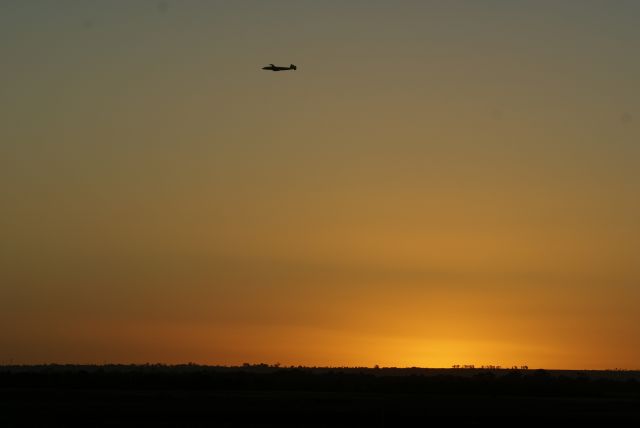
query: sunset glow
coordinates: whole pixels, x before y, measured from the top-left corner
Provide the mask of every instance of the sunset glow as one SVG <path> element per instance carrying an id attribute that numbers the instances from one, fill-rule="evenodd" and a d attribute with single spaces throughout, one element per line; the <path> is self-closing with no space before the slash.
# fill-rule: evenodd
<path id="1" fill-rule="evenodd" d="M 106 1 L 10 1 L 0 4 L 0 46 L 3 53 L 0 142 L 0 363 L 186 363 L 237 365 L 246 363 L 323 366 L 398 366 L 446 367 L 463 364 L 579 369 L 640 368 L 640 84 L 640 1 L 504 1 L 245 1 L 202 2 Z M 277 73 L 260 70 L 269 63 L 298 65 L 296 71 Z"/>

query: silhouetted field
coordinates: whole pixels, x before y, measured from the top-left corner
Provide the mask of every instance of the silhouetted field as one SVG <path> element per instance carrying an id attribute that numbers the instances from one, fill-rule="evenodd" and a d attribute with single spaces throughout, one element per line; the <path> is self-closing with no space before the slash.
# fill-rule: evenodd
<path id="1" fill-rule="evenodd" d="M 264 366 L 230 367 L 142 365 L 76 366 L 47 365 L 43 366 L 0 366 L 0 426 L 197 426 L 248 427 L 304 426 L 321 427 L 442 426 L 487 424 L 509 426 L 573 425 L 590 426 L 640 426 L 640 373 L 619 371 L 576 371 L 449 369 L 278 368 Z"/>

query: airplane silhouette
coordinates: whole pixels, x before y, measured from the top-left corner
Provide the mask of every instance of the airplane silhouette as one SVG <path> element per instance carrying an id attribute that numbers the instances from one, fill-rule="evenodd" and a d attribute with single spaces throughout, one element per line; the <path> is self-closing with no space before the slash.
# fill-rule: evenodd
<path id="1" fill-rule="evenodd" d="M 296 67 L 293 63 L 288 67 L 276 66 L 273 64 L 268 65 L 270 66 L 266 66 L 262 68 L 263 70 L 278 71 L 297 70 L 297 65 Z"/>

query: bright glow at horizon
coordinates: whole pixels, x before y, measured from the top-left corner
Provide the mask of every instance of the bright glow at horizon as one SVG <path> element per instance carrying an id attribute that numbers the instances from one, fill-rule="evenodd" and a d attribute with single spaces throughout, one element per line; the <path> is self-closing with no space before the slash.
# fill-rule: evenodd
<path id="1" fill-rule="evenodd" d="M 0 155 L 0 363 L 192 362 L 211 364 L 269 363 L 346 366 L 447 366 L 465 364 L 579 369 L 640 368 L 640 179 L 638 175 L 640 124 L 640 3 L 631 1 L 269 1 L 7 1 L 0 5 L 1 98 Z M 297 64 L 297 72 L 273 73 L 260 70 L 268 64 Z"/>

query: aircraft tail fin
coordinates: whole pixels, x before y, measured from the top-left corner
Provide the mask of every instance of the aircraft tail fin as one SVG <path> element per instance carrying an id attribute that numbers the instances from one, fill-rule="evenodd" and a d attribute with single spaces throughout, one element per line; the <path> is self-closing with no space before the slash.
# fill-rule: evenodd
<path id="1" fill-rule="evenodd" d="M 290 64 L 290 69 L 295 70 L 297 70 L 297 66 L 293 65 L 295 64 Z"/>

